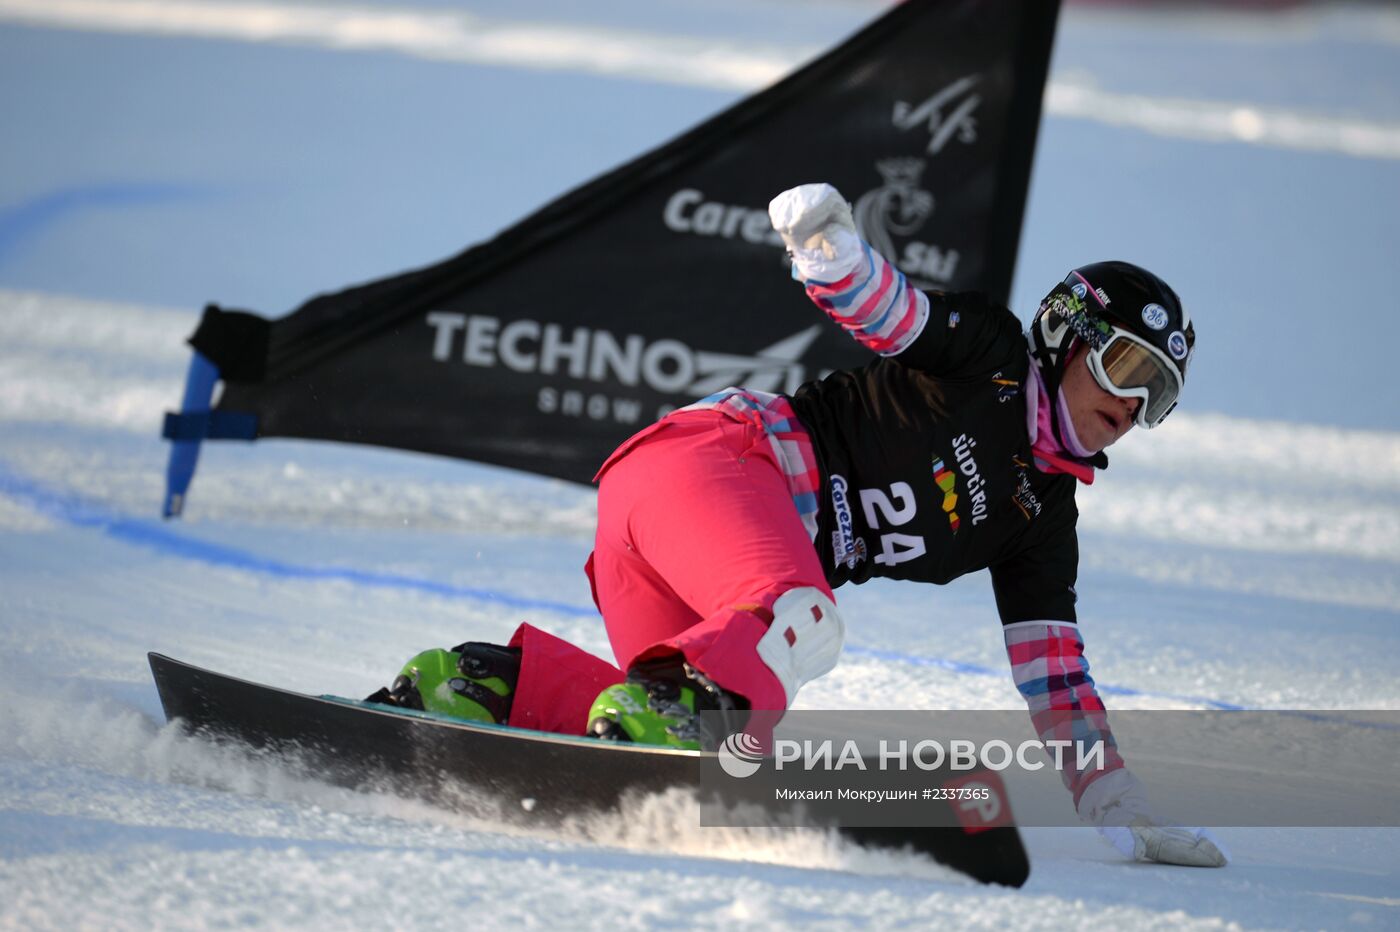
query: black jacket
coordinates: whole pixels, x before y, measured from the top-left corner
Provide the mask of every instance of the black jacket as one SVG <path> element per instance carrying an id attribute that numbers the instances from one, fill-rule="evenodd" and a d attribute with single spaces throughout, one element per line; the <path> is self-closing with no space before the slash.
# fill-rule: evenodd
<path id="1" fill-rule="evenodd" d="M 1075 478 L 1064 474 L 1045 474 L 1034 468 L 1027 430 L 1025 392 L 1030 361 L 1021 325 L 1015 315 L 976 293 L 929 294 L 930 316 L 920 336 L 901 353 L 803 385 L 792 397 L 794 409 L 813 441 L 824 484 L 816 545 L 831 586 L 878 576 L 944 584 L 967 573 L 989 568 L 1002 623 L 1036 620 L 1073 621 L 1077 564 Z"/>

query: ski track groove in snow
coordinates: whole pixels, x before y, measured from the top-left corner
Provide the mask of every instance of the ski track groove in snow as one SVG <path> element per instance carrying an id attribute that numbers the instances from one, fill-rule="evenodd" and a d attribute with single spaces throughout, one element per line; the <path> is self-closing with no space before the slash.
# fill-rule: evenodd
<path id="1" fill-rule="evenodd" d="M 364 7 L 323 4 L 173 0 L 0 0 L 0 21 L 38 27 L 305 46 L 342 52 L 385 52 L 434 61 L 579 73 L 727 91 L 752 92 L 777 80 L 817 54 L 819 48 L 691 37 L 557 22 L 484 18 L 468 12 L 437 9 L 370 10 Z M 1114 92 L 1099 88 L 1093 80 L 1053 80 L 1048 86 L 1044 109 L 1051 116 L 1124 126 L 1168 137 L 1336 153 L 1361 158 L 1400 159 L 1400 124 L 1380 119 L 1343 118 L 1234 101 L 1195 100 Z M 1291 16 L 1292 36 L 1238 17 L 1218 32 L 1233 33 L 1236 41 L 1295 41 L 1298 34 L 1336 32 L 1343 41 L 1389 43 L 1400 34 L 1400 16 L 1382 7 L 1315 12 L 1304 7 Z M 1175 28 L 1175 17 L 1154 18 L 1150 11 L 1137 17 L 1150 28 Z M 1209 29 L 1210 20 L 1201 18 L 1195 28 Z M 870 15 L 878 12 L 878 4 L 867 4 Z"/>

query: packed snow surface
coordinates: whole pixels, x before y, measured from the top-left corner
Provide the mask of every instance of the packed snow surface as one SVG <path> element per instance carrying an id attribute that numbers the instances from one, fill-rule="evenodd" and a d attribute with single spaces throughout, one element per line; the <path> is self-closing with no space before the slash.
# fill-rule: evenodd
<path id="1" fill-rule="evenodd" d="M 151 649 L 246 678 L 316 693 L 369 694 L 420 648 L 505 637 L 524 619 L 607 656 L 583 572 L 595 508 L 590 490 L 487 467 L 385 450 L 287 441 L 206 445 L 183 520 L 162 523 L 162 412 L 177 406 L 198 304 L 207 299 L 279 313 L 312 293 L 430 261 L 491 233 L 554 194 L 675 133 L 830 44 L 881 9 L 861 2 L 535 4 L 198 2 L 0 1 L 0 410 L 0 928 L 433 927 L 446 923 L 596 927 L 1393 928 L 1400 924 L 1400 832 L 1390 829 L 1222 829 L 1235 863 L 1221 872 L 1127 864 L 1086 829 L 1027 829 L 1033 876 L 1020 892 L 982 887 L 910 856 L 865 852 L 825 836 L 700 828 L 691 802 L 679 796 L 637 800 L 624 819 L 589 819 L 533 833 L 400 798 L 334 789 L 301 766 L 194 739 L 164 724 L 144 657 Z M 1080 613 L 1096 678 L 1115 708 L 1400 709 L 1400 421 L 1389 366 L 1396 194 L 1400 194 L 1400 20 L 1385 6 L 1324 6 L 1270 15 L 1140 12 L 1069 7 L 1061 25 L 1015 295 L 1021 314 L 1071 265 L 1108 252 L 1163 267 L 1195 309 L 1203 344 L 1183 406 L 1159 432 L 1129 434 L 1098 483 L 1081 491 Z M 802 708 L 1017 708 L 989 588 L 979 575 L 944 588 L 875 584 L 838 592 L 850 627 L 839 668 L 802 692 Z"/>

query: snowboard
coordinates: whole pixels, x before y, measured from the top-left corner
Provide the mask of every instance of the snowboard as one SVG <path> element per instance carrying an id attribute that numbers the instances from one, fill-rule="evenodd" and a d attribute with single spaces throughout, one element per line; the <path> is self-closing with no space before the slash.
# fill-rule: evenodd
<path id="1" fill-rule="evenodd" d="M 679 787 L 694 789 L 699 781 L 701 752 L 612 742 L 460 720 L 351 699 L 304 694 L 242 680 L 153 653 L 147 654 L 166 719 L 180 722 L 197 734 L 236 742 L 269 753 L 291 755 L 321 781 L 351 789 L 387 790 L 455 810 L 472 811 L 484 798 L 495 804 L 494 812 L 529 824 L 550 825 L 565 817 L 618 811 L 624 799 Z M 841 827 L 841 834 L 866 847 L 907 848 L 983 882 L 1020 887 L 1029 875 L 1029 860 L 1013 823 L 986 828 Z"/>

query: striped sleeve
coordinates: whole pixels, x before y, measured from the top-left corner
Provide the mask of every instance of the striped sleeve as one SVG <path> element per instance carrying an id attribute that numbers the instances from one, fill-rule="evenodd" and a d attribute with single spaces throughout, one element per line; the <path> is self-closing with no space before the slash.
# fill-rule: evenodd
<path id="1" fill-rule="evenodd" d="M 851 273 L 835 282 L 827 283 L 808 280 L 805 288 L 811 299 L 864 346 L 882 356 L 895 356 L 908 347 L 924 329 L 929 317 L 929 303 L 926 294 L 910 285 L 901 271 L 862 241 L 864 258 Z"/>
<path id="2" fill-rule="evenodd" d="M 1107 722 L 1107 713 L 1090 674 L 1077 624 L 1063 621 L 1025 621 L 1004 626 L 1006 646 L 1015 685 L 1027 703 L 1034 729 L 1042 743 L 1054 740 L 1077 742 L 1088 748 L 1102 740 L 1104 749 L 1102 767 L 1080 770 L 1075 767 L 1076 753 L 1072 750 L 1065 752 L 1066 765 L 1061 775 L 1077 806 L 1085 789 L 1102 775 L 1125 767 Z"/>

